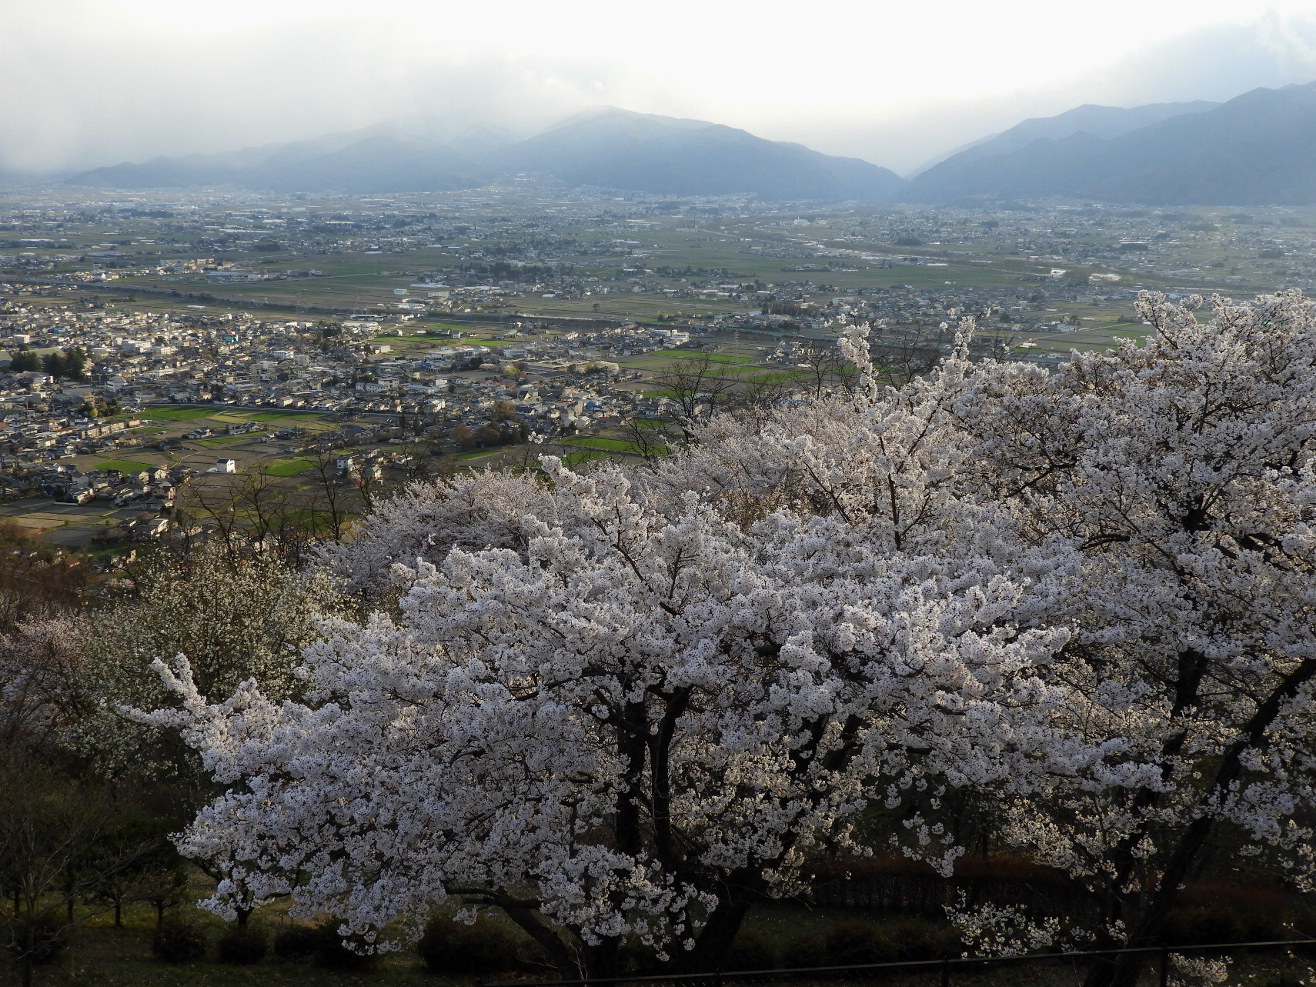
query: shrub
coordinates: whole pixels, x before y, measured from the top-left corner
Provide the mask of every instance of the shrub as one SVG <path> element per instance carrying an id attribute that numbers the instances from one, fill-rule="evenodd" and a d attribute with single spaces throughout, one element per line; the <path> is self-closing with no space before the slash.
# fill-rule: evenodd
<path id="1" fill-rule="evenodd" d="M 259 962 L 267 954 L 268 940 L 263 928 L 234 926 L 226 930 L 218 942 L 218 958 L 221 963 L 237 965 L 245 965 Z"/>
<path id="2" fill-rule="evenodd" d="M 201 926 L 195 923 L 179 919 L 167 919 L 156 928 L 153 941 L 153 952 L 156 957 L 166 962 L 175 963 L 195 962 L 205 955 L 207 947 L 207 937 Z"/>
<path id="3" fill-rule="evenodd" d="M 301 925 L 291 925 L 278 930 L 273 941 L 273 950 L 276 956 L 285 960 L 305 960 L 315 955 L 319 949 L 324 936 L 317 928 Z"/>
<path id="4" fill-rule="evenodd" d="M 893 959 L 897 950 L 897 944 L 870 925 L 860 922 L 841 922 L 828 930 L 825 937 L 825 952 L 827 965 L 851 965 L 881 963 Z"/>
<path id="5" fill-rule="evenodd" d="M 338 931 L 339 920 L 332 916 L 319 921 L 312 930 L 316 935 L 315 964 L 327 969 L 342 971 L 362 971 L 370 968 L 376 963 L 376 955 L 372 953 L 360 952 L 345 944 Z"/>
<path id="6" fill-rule="evenodd" d="M 798 937 L 788 942 L 783 949 L 782 964 L 784 968 L 808 968 L 828 965 L 826 946 L 821 938 L 807 935 Z"/>
<path id="7" fill-rule="evenodd" d="M 462 923 L 443 916 L 436 916 L 428 920 L 416 950 L 429 970 L 439 973 L 474 974 L 499 972 L 514 965 L 512 937 L 500 926 L 482 917 L 473 924 Z"/>
<path id="8" fill-rule="evenodd" d="M 778 952 L 774 943 L 762 934 L 742 931 L 735 940 L 723 965 L 726 970 L 766 970 L 778 968 Z"/>
<path id="9" fill-rule="evenodd" d="M 61 924 L 55 915 L 26 916 L 14 920 L 9 929 L 11 940 L 8 947 L 9 951 L 21 960 L 25 959 L 37 966 L 53 961 L 66 944 L 62 933 Z"/>
<path id="10" fill-rule="evenodd" d="M 1178 907 L 1171 912 L 1164 933 L 1164 940 L 1171 944 L 1201 944 L 1267 940 L 1285 938 L 1289 935 L 1288 929 L 1297 919 L 1300 924 L 1303 917 L 1292 897 L 1279 887 L 1202 882 L 1185 888 Z"/>
<path id="11" fill-rule="evenodd" d="M 1176 910 L 1167 920 L 1163 934 L 1166 942 L 1175 945 L 1197 945 L 1238 942 L 1244 938 L 1242 918 L 1229 906 L 1200 906 Z"/>
<path id="12" fill-rule="evenodd" d="M 888 930 L 887 935 L 895 947 L 892 959 L 913 961 L 941 959 L 959 954 L 962 948 L 954 929 L 929 921 L 917 919 L 899 921 Z"/>

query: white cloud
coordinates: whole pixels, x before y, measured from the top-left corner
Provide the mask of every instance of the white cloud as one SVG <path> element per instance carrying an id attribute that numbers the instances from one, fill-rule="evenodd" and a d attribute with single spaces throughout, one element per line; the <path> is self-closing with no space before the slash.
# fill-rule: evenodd
<path id="1" fill-rule="evenodd" d="M 1251 87 L 1316 78 L 1316 27 L 1307 2 L 1277 4 L 1256 31 L 1243 29 L 1234 0 L 1158 3 L 1113 0 L 1098 8 L 1031 0 L 949 7 L 941 4 L 855 5 L 847 0 L 820 0 L 775 19 L 743 4 L 677 0 L 661 5 L 620 5 L 611 0 L 457 5 L 383 0 L 229 0 L 222 4 L 153 0 L 6 0 L 0 7 L 0 60 L 23 97 L 0 100 L 0 166 L 80 167 L 157 154 L 220 150 L 355 128 L 380 120 L 426 114 L 459 121 L 482 118 L 526 132 L 589 105 L 612 104 L 640 111 L 709 119 L 906 169 L 952 146 L 1032 116 L 1059 112 L 1081 102 L 1133 103 L 1185 98 L 1226 98 Z"/>

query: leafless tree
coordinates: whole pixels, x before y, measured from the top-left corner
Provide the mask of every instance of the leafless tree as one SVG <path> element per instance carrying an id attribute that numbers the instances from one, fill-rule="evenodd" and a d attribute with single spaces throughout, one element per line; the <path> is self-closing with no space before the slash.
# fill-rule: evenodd
<path id="1" fill-rule="evenodd" d="M 858 374 L 857 368 L 847 360 L 835 341 L 809 340 L 797 349 L 797 369 L 803 372 L 798 377 L 799 388 L 809 396 L 816 399 L 835 392 L 848 393 L 852 392 L 857 382 Z"/>
<path id="2" fill-rule="evenodd" d="M 114 803 L 98 785 L 64 776 L 31 753 L 10 748 L 0 758 L 0 887 L 8 906 L 0 910 L 0 943 L 15 960 L 22 987 L 30 987 L 35 966 L 54 952 L 72 927 L 94 913 L 75 914 L 74 903 L 92 899 L 111 877 L 135 867 L 148 851 L 148 841 L 129 840 L 110 849 L 104 839 L 114 824 L 116 811 Z"/>
<path id="3" fill-rule="evenodd" d="M 712 353 L 701 353 L 694 357 L 676 361 L 665 371 L 654 376 L 654 383 L 663 395 L 673 406 L 672 417 L 687 441 L 691 439 L 697 426 L 734 403 L 734 395 L 742 383 L 740 376 L 726 364 L 716 360 Z"/>

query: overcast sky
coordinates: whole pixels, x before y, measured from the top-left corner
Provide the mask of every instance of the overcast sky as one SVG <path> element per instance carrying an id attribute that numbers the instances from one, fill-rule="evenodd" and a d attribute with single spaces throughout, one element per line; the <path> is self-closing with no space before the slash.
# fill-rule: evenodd
<path id="1" fill-rule="evenodd" d="M 827 153 L 854 155 L 906 174 L 935 156 L 1034 116 L 1048 116 L 1087 102 L 1124 106 L 1171 100 L 1227 99 L 1253 88 L 1316 81 L 1316 0 L 1256 4 L 1230 0 L 1107 0 L 1099 5 L 1035 0 L 901 2 L 821 0 L 771 7 L 742 0 L 671 0 L 640 4 L 606 0 L 469 2 L 352 0 L 0 0 L 0 60 L 8 90 L 0 100 L 0 168 L 85 168 L 164 154 L 221 151 L 348 130 L 383 121 L 431 116 L 454 128 L 485 121 L 527 136 L 572 112 L 603 105 L 729 124 L 771 139 L 799 141 Z"/>

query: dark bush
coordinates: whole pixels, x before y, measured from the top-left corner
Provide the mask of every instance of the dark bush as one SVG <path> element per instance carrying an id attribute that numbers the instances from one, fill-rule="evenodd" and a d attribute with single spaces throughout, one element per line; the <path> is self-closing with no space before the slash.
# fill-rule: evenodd
<path id="1" fill-rule="evenodd" d="M 323 933 L 316 928 L 300 925 L 292 925 L 280 929 L 276 934 L 273 941 L 273 950 L 276 956 L 285 960 L 306 960 L 315 955 L 324 939 Z"/>
<path id="2" fill-rule="evenodd" d="M 363 971 L 372 967 L 376 961 L 376 954 L 359 951 L 344 942 L 338 931 L 339 919 L 329 917 L 318 922 L 313 930 L 317 935 L 317 943 L 315 953 L 316 964 L 327 969 L 342 971 Z"/>
<path id="3" fill-rule="evenodd" d="M 264 929 L 251 926 L 232 926 L 218 940 L 218 958 L 221 963 L 237 965 L 257 964 L 266 954 L 269 943 Z"/>
<path id="4" fill-rule="evenodd" d="M 474 974 L 501 972 L 515 965 L 513 941 L 507 930 L 483 917 L 468 925 L 443 916 L 435 916 L 428 921 L 416 949 L 428 969 L 437 973 Z"/>
<path id="5" fill-rule="evenodd" d="M 1165 942 L 1176 945 L 1194 945 L 1237 942 L 1245 938 L 1243 919 L 1232 908 L 1219 906 L 1200 906 L 1176 910 L 1166 922 L 1164 936 Z"/>
<path id="6" fill-rule="evenodd" d="M 861 922 L 840 922 L 827 931 L 824 944 L 827 965 L 855 965 L 887 962 L 895 958 L 897 944 L 872 926 Z"/>
<path id="7" fill-rule="evenodd" d="M 26 916 L 14 920 L 9 930 L 11 938 L 8 948 L 11 954 L 22 960 L 27 960 L 36 965 L 42 965 L 53 961 L 66 945 L 62 932 L 61 924 L 55 915 Z"/>
<path id="8" fill-rule="evenodd" d="M 778 952 L 774 942 L 762 934 L 742 931 L 735 940 L 722 967 L 727 970 L 769 970 L 778 968 Z"/>
<path id="9" fill-rule="evenodd" d="M 786 943 L 782 955 L 782 968 L 808 968 L 828 965 L 826 945 L 822 939 L 815 935 L 804 935 L 796 938 Z"/>
<path id="10" fill-rule="evenodd" d="M 199 924 L 179 919 L 167 919 L 157 927 L 153 941 L 153 952 L 156 957 L 166 962 L 175 963 L 195 962 L 205 955 L 207 948 L 207 938 L 205 932 Z"/>
<path id="11" fill-rule="evenodd" d="M 932 960 L 958 956 L 962 949 L 962 944 L 953 929 L 927 920 L 907 919 L 896 923 L 886 930 L 886 935 L 894 945 L 893 960 L 909 961 Z"/>
<path id="12" fill-rule="evenodd" d="M 1165 942 L 1172 944 L 1199 944 L 1270 940 L 1286 938 L 1295 922 L 1302 923 L 1302 910 L 1291 894 L 1279 887 L 1218 882 L 1200 882 L 1187 886 L 1180 899 L 1180 904 L 1170 915 L 1165 933 Z"/>

